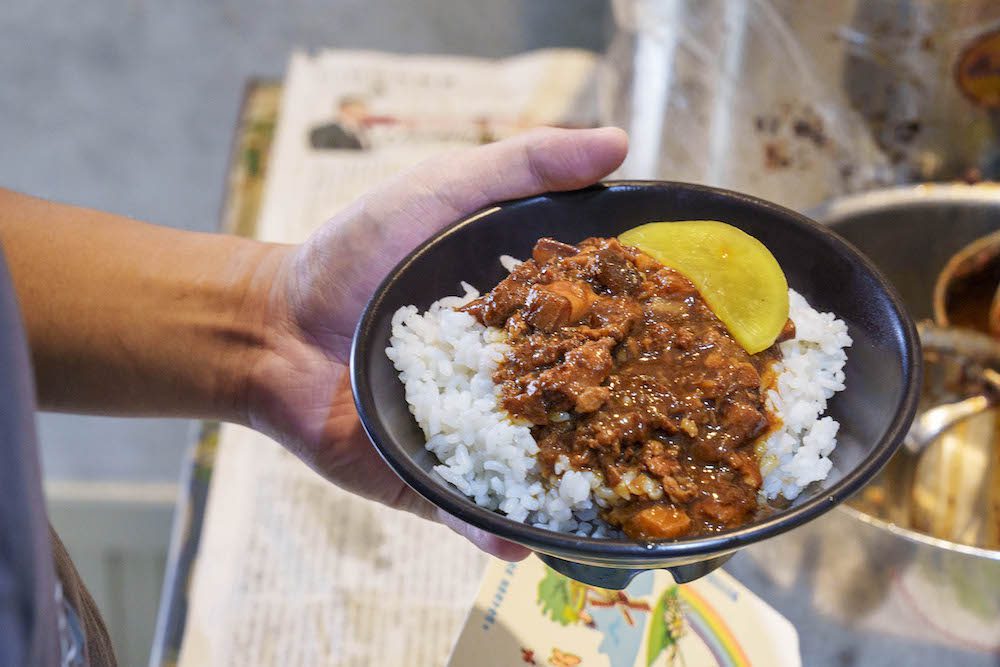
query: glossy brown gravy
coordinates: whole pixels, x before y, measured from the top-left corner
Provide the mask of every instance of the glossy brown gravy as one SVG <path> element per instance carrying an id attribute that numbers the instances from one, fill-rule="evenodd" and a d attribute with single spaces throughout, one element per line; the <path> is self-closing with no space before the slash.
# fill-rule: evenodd
<path id="1" fill-rule="evenodd" d="M 602 516 L 634 539 L 652 540 L 710 533 L 748 523 L 757 513 L 761 477 L 754 444 L 773 427 L 763 396 L 773 380 L 770 366 L 780 355 L 776 345 L 757 355 L 747 354 L 715 316 L 690 281 L 637 250 L 620 245 L 617 240 L 592 238 L 573 246 L 544 238 L 535 246 L 532 259 L 521 264 L 491 291 L 463 308 L 485 325 L 505 328 L 511 348 L 493 378 L 501 388 L 502 405 L 512 416 L 529 422 L 539 449 L 538 460 L 547 478 L 563 467 L 596 472 L 611 490 Z M 778 341 L 795 337 L 790 320 Z"/>

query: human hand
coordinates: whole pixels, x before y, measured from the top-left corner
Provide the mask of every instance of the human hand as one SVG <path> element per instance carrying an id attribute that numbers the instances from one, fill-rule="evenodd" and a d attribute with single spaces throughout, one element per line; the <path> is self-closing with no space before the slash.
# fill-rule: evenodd
<path id="1" fill-rule="evenodd" d="M 627 151 L 627 138 L 621 130 L 607 128 L 595 130 L 539 129 L 504 141 L 437 157 L 408 171 L 367 194 L 325 224 L 302 247 L 275 246 L 274 252 L 284 255 L 268 265 L 278 267 L 260 283 L 266 287 L 263 310 L 269 333 L 266 349 L 248 369 L 247 406 L 249 424 L 275 438 L 323 476 L 344 489 L 400 509 L 443 522 L 488 552 L 508 560 L 524 558 L 528 550 L 461 522 L 437 509 L 409 488 L 386 465 L 365 435 L 354 407 L 348 372 L 350 343 L 363 307 L 385 275 L 413 248 L 441 228 L 489 204 L 551 191 L 571 190 L 590 185 L 617 168 Z"/>

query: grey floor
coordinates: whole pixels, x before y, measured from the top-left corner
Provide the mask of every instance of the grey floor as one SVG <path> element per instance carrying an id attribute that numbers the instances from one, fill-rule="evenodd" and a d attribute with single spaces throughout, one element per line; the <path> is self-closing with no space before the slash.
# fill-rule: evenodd
<path id="1" fill-rule="evenodd" d="M 573 46 L 602 50 L 610 36 L 610 9 L 606 0 L 176 0 L 153 2 L 146 0 L 4 0 L 0 12 L 0 186 L 43 197 L 103 209 L 178 228 L 207 231 L 216 229 L 230 144 L 245 81 L 253 76 L 280 77 L 293 48 L 363 48 L 395 51 L 500 56 L 545 46 Z M 169 485 L 177 481 L 193 424 L 182 420 L 122 419 L 43 414 L 38 419 L 46 481 L 57 490 L 50 496 L 52 517 L 110 621 L 123 665 L 140 664 L 146 659 L 170 518 Z M 97 496 L 109 485 L 119 493 L 152 495 L 128 518 Z"/>

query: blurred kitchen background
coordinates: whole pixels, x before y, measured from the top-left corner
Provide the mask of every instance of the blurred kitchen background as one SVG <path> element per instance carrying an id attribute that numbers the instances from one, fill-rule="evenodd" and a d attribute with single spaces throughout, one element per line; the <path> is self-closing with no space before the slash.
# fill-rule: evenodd
<path id="1" fill-rule="evenodd" d="M 791 0 L 422 0 L 173 0 L 99 0 L 92 2 L 5 0 L 0 19 L 0 185 L 32 194 L 130 215 L 159 224 L 204 231 L 217 229 L 230 148 L 245 85 L 250 77 L 280 78 L 292 49 L 339 48 L 500 57 L 543 47 L 579 47 L 606 54 L 600 87 L 603 119 L 630 129 L 633 147 L 622 176 L 701 181 L 747 191 L 805 211 L 835 196 L 913 180 L 981 182 L 1000 175 L 1000 3 L 983 1 L 883 0 L 810 3 Z M 122 665 L 144 664 L 149 654 L 179 479 L 196 424 L 178 420 L 126 420 L 43 414 L 38 424 L 51 516 L 107 618 Z"/>
<path id="2" fill-rule="evenodd" d="M 84 3 L 67 0 L 4 0 L 0 18 L 0 181 L 5 187 L 56 200 L 117 212 L 155 223 L 200 231 L 217 230 L 230 148 L 245 85 L 250 77 L 280 78 L 293 48 L 340 48 L 500 57 L 542 47 L 565 46 L 604 51 L 612 34 L 611 7 L 603 0 L 507 0 L 500 2 L 461 0 L 182 0 L 100 0 Z M 122 665 L 145 665 L 149 655 L 182 462 L 192 442 L 194 423 L 181 420 L 119 419 L 42 414 L 38 423 L 51 517 L 105 615 Z"/>

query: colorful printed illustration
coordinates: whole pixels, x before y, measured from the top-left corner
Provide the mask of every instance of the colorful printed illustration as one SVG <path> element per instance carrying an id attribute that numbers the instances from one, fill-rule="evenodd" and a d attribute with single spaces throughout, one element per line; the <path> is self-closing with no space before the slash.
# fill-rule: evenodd
<path id="1" fill-rule="evenodd" d="M 516 665 L 539 667 L 742 667 L 752 664 L 773 667 L 801 667 L 797 636 L 792 625 L 727 574 L 718 570 L 690 584 L 677 585 L 666 571 L 654 570 L 638 574 L 624 591 L 610 590 L 579 583 L 561 575 L 535 557 L 519 563 L 495 563 L 488 571 L 474 608 L 449 662 L 449 667 L 509 667 Z"/>
<path id="2" fill-rule="evenodd" d="M 544 576 L 538 585 L 537 601 L 543 615 L 562 625 L 580 624 L 600 631 L 604 634 L 599 651 L 609 657 L 613 667 L 633 665 L 640 648 L 646 625 L 646 666 L 652 667 L 663 654 L 666 665 L 683 664 L 678 642 L 684 628 L 683 614 L 678 595 L 679 587 L 675 585 L 666 589 L 652 608 L 647 601 L 625 591 L 611 590 L 587 585 L 568 578 L 547 567 Z M 577 664 L 556 661 L 552 658 L 548 661 L 559 666 Z"/>
<path id="3" fill-rule="evenodd" d="M 552 650 L 552 654 L 547 663 L 553 667 L 576 667 L 581 664 L 582 661 L 580 657 L 571 653 L 562 651 L 560 649 L 553 647 Z"/>
<path id="4" fill-rule="evenodd" d="M 635 620 L 631 611 L 650 611 L 649 605 L 644 601 L 631 600 L 625 592 L 599 588 L 587 585 L 568 578 L 546 567 L 546 573 L 538 588 L 538 600 L 543 613 L 562 625 L 581 622 L 589 627 L 596 627 L 587 607 L 607 607 L 618 608 L 629 625 L 635 625 Z"/>
<path id="5" fill-rule="evenodd" d="M 700 639 L 711 654 L 719 667 L 748 667 L 751 663 L 740 643 L 736 638 L 732 630 L 719 613 L 705 598 L 690 585 L 678 588 L 678 597 L 684 611 L 684 619 L 694 635 Z"/>
<path id="6" fill-rule="evenodd" d="M 684 631 L 684 619 L 678 593 L 680 588 L 675 585 L 663 592 L 653 609 L 650 621 L 650 628 L 647 642 L 646 655 L 646 666 L 650 667 L 655 663 L 660 655 L 666 653 L 666 660 L 668 665 L 677 664 L 678 660 L 683 664 L 683 657 L 680 652 L 678 642 Z"/>

